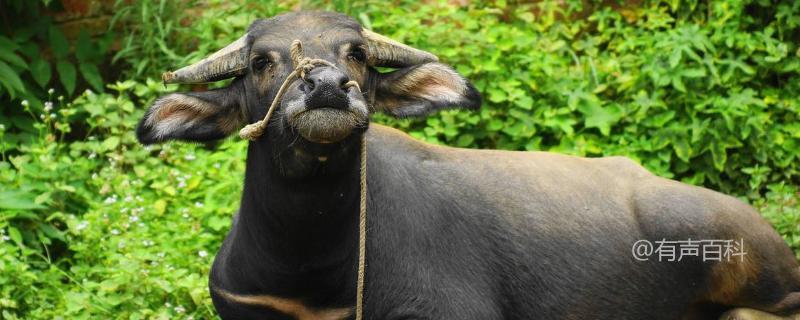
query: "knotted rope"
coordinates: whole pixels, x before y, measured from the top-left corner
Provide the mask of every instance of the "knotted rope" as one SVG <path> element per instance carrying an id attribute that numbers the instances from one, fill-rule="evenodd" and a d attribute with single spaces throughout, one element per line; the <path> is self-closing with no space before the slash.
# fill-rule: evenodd
<path id="1" fill-rule="evenodd" d="M 290 50 L 290 55 L 295 69 L 289 74 L 280 87 L 267 112 L 263 119 L 254 123 L 248 125 L 241 129 L 239 133 L 240 137 L 251 141 L 255 140 L 263 134 L 274 111 L 291 83 L 298 78 L 306 80 L 306 74 L 316 67 L 322 65 L 334 68 L 338 68 L 333 64 L 323 59 L 313 59 L 304 57 L 301 40 L 294 40 L 291 45 Z M 360 87 L 356 81 L 352 80 L 343 85 L 343 89 L 347 90 L 352 87 L 356 87 L 360 92 Z"/>
<path id="2" fill-rule="evenodd" d="M 299 78 L 305 80 L 308 73 L 314 68 L 321 65 L 336 68 L 334 64 L 322 59 L 313 59 L 304 57 L 301 40 L 293 40 L 290 49 L 291 60 L 295 68 L 283 82 L 263 119 L 242 128 L 239 133 L 241 138 L 253 141 L 263 134 L 272 115 L 288 87 L 295 79 Z M 357 292 L 355 314 L 355 320 L 363 320 L 363 296 L 365 280 L 366 256 L 366 225 L 367 187 L 366 174 L 367 164 L 366 137 L 363 133 L 361 139 L 360 168 L 359 239 L 358 250 Z M 342 87 L 346 90 L 353 87 L 360 91 L 360 87 L 356 81 L 351 80 Z"/>

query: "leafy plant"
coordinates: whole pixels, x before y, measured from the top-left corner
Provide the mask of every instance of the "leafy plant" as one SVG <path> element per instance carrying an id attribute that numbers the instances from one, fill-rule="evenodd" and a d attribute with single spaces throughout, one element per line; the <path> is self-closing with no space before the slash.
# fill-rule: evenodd
<path id="1" fill-rule="evenodd" d="M 800 226 L 798 166 L 800 134 L 798 96 L 800 4 L 775 1 L 652 1 L 630 6 L 607 7 L 600 1 L 489 2 L 458 5 L 442 2 L 396 1 L 392 8 L 373 1 L 336 1 L 256 2 L 211 0 L 178 2 L 118 1 L 114 29 L 121 30 L 120 49 L 116 54 L 125 81 L 92 80 L 92 65 L 99 69 L 109 43 L 81 34 L 72 42 L 65 40 L 46 17 L 21 26 L 15 33 L 0 28 L 0 61 L 15 73 L 0 72 L 0 237 L 0 319 L 85 319 L 108 318 L 145 319 L 215 319 L 207 288 L 206 273 L 238 205 L 247 143 L 234 138 L 224 141 L 214 150 L 185 142 L 143 147 L 135 141 L 133 131 L 146 106 L 168 90 L 157 79 L 162 71 L 198 60 L 239 37 L 252 20 L 295 8 L 320 8 L 346 12 L 371 29 L 436 54 L 471 79 L 484 96 L 483 109 L 473 112 L 446 111 L 422 120 L 398 120 L 378 115 L 377 120 L 403 129 L 426 141 L 465 147 L 556 151 L 588 156 L 628 155 L 658 174 L 725 191 L 752 202 L 800 256 Z M 0 8 L 19 17 L 59 6 L 57 1 L 6 1 Z M 80 90 L 88 84 L 94 91 Z"/>
<path id="2" fill-rule="evenodd" d="M 708 2 L 651 2 L 638 7 L 616 10 L 604 6 L 588 13 L 581 2 L 544 2 L 503 7 L 502 3 L 461 7 L 410 4 L 392 9 L 385 14 L 369 16 L 371 25 L 380 32 L 433 52 L 471 78 L 484 95 L 484 108 L 478 113 L 447 112 L 421 121 L 382 120 L 409 130 L 413 135 L 433 142 L 469 147 L 560 151 L 584 156 L 627 155 L 658 174 L 726 192 L 758 197 L 769 183 L 788 181 L 795 184 L 800 180 L 797 164 L 800 157 L 798 78 L 789 76 L 800 71 L 800 54 L 795 40 L 800 35 L 796 21 L 787 17 L 800 15 L 800 6 L 795 4 L 742 1 Z M 586 19 L 572 20 L 559 17 L 587 14 Z"/>
<path id="3" fill-rule="evenodd" d="M 71 97 L 79 87 L 88 86 L 97 91 L 104 90 L 104 83 L 99 67 L 104 61 L 114 35 L 109 33 L 99 38 L 91 38 L 86 30 L 81 30 L 75 41 L 69 41 L 49 16 L 42 14 L 45 10 L 58 11 L 61 6 L 59 1 L 25 1 L 13 0 L 0 3 L 0 10 L 7 14 L 0 15 L 2 22 L 0 26 L 0 103 L 3 107 L 0 113 L 0 123 L 6 127 L 6 136 L 9 146 L 28 141 L 34 136 L 35 130 L 28 114 L 45 112 L 45 100 L 57 94 L 62 96 Z"/>

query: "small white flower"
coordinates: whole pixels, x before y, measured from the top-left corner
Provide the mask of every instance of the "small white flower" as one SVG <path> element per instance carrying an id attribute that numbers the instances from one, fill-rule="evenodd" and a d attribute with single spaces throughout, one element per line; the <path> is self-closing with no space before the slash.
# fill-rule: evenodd
<path id="1" fill-rule="evenodd" d="M 28 107 L 29 105 L 29 104 L 28 100 L 22 100 L 21 105 L 24 107 Z"/>
<path id="2" fill-rule="evenodd" d="M 179 188 L 183 188 L 187 186 L 186 182 L 185 181 L 181 179 L 181 181 L 180 179 L 177 187 Z"/>
<path id="3" fill-rule="evenodd" d="M 165 253 L 164 252 L 160 252 L 156 254 L 158 255 L 157 256 L 158 258 L 162 258 L 162 260 L 165 256 Z"/>
<path id="4" fill-rule="evenodd" d="M 5 126 L 2 124 L 0 124 L 0 131 L 1 131 L 5 130 Z"/>
<path id="5" fill-rule="evenodd" d="M 139 220 L 139 216 L 135 215 L 133 215 L 129 217 L 130 222 L 138 222 Z"/>
<path id="6" fill-rule="evenodd" d="M 118 244 L 118 248 L 123 249 L 121 248 L 125 248 L 126 245 L 124 241 L 120 241 Z"/>
<path id="7" fill-rule="evenodd" d="M 125 197 L 124 200 L 125 202 L 129 202 L 133 201 L 133 197 L 130 195 L 129 195 Z"/>
<path id="8" fill-rule="evenodd" d="M 171 308 L 171 303 L 167 302 L 165 303 L 165 307 L 169 308 L 170 306 Z"/>
<path id="9" fill-rule="evenodd" d="M 215 169 L 219 169 L 221 167 L 220 163 L 214 163 L 213 166 Z"/>
<path id="10" fill-rule="evenodd" d="M 51 112 L 49 111 L 53 110 L 53 103 L 50 101 L 48 101 L 44 103 L 44 111 L 47 112 Z"/>
<path id="11" fill-rule="evenodd" d="M 58 116 L 54 113 L 51 113 L 50 116 L 50 117 L 54 119 Z"/>
<path id="12" fill-rule="evenodd" d="M 184 159 L 188 161 L 192 161 L 196 159 L 196 156 L 195 155 L 190 153 L 190 154 L 185 155 L 184 158 Z"/>
<path id="13" fill-rule="evenodd" d="M 92 152 L 88 157 L 88 159 L 95 159 L 97 155 L 95 152 Z"/>
<path id="14" fill-rule="evenodd" d="M 198 253 L 198 255 L 202 258 L 204 258 L 208 256 L 208 253 L 204 250 L 200 250 Z"/>
<path id="15" fill-rule="evenodd" d="M 154 245 L 154 242 L 151 240 L 143 240 L 142 243 L 143 246 L 148 247 Z"/>
<path id="16" fill-rule="evenodd" d="M 82 230 L 89 226 L 87 225 L 89 224 L 88 221 L 83 221 L 76 225 L 76 230 L 80 231 L 81 230 Z"/>
<path id="17" fill-rule="evenodd" d="M 45 119 L 45 115 L 43 114 L 41 114 L 40 117 L 40 119 L 44 120 Z"/>
<path id="18" fill-rule="evenodd" d="M 64 100 L 64 96 L 60 95 L 59 97 L 58 95 L 58 101 L 63 101 Z"/>
<path id="19" fill-rule="evenodd" d="M 91 180 L 92 178 L 93 180 L 98 178 L 98 177 L 97 173 L 93 173 L 91 176 Z"/>
<path id="20" fill-rule="evenodd" d="M 182 306 L 178 305 L 180 306 L 176 306 L 174 309 L 175 312 L 180 314 L 185 313 L 186 309 Z"/>
<path id="21" fill-rule="evenodd" d="M 104 201 L 105 204 L 112 204 L 117 202 L 117 197 L 118 196 L 114 195 L 110 197 L 107 197 Z"/>
<path id="22" fill-rule="evenodd" d="M 201 208 L 205 205 L 201 202 L 195 202 L 195 207 L 200 208 Z"/>
<path id="23" fill-rule="evenodd" d="M 112 229 L 111 232 L 112 235 L 119 235 L 120 233 L 121 232 L 117 229 Z"/>
<path id="24" fill-rule="evenodd" d="M 55 90 L 52 88 L 51 87 L 48 91 L 48 95 L 49 93 L 50 95 L 54 94 Z"/>
<path id="25" fill-rule="evenodd" d="M 6 235 L 2 235 L 1 237 L 0 235 L 0 241 L 4 242 L 10 240 L 10 237 Z"/>
<path id="26" fill-rule="evenodd" d="M 86 89 L 85 92 L 87 95 L 93 95 L 93 91 L 89 89 Z"/>

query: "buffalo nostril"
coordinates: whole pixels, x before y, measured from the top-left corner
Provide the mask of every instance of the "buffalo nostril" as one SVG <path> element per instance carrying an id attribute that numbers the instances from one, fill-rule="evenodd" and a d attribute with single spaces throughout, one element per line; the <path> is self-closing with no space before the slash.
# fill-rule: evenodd
<path id="1" fill-rule="evenodd" d="M 345 77 L 341 77 L 339 81 L 339 87 L 343 90 L 347 91 L 348 87 L 347 89 L 346 85 L 349 81 L 350 80 Z"/>

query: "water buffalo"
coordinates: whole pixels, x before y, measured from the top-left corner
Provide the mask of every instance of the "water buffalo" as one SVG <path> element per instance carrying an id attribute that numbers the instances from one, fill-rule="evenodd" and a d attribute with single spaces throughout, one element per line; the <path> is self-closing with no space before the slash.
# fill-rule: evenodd
<path id="1" fill-rule="evenodd" d="M 632 161 L 622 157 L 588 159 L 551 153 L 460 149 L 427 144 L 391 128 L 368 123 L 371 111 L 402 117 L 421 116 L 446 107 L 479 108 L 480 96 L 470 82 L 432 55 L 364 29 L 355 20 L 337 13 L 295 12 L 253 22 L 243 37 L 201 62 L 164 75 L 169 83 L 196 83 L 235 78 L 228 87 L 204 92 L 170 93 L 154 101 L 135 132 L 144 145 L 170 140 L 205 141 L 227 137 L 243 126 L 263 118 L 278 89 L 294 68 L 288 49 L 294 40 L 301 40 L 306 56 L 331 62 L 290 83 L 262 137 L 249 142 L 241 207 L 213 264 L 209 284 L 214 304 L 222 319 L 353 319 L 357 279 L 360 139 L 367 135 L 368 227 L 364 319 L 763 319 L 800 318 L 800 269 L 788 245 L 754 209 L 730 196 L 654 176 Z M 690 250 L 713 250 L 705 245 L 734 240 L 736 254 L 725 259 L 707 259 Z M 683 244 L 679 259 L 642 258 L 639 254 L 655 250 L 663 255 L 671 253 L 664 243 Z M 389 67 L 395 70 L 380 73 L 376 67 Z M 659 244 L 657 249 L 637 244 Z M 360 87 L 343 85 L 355 80 Z"/>

